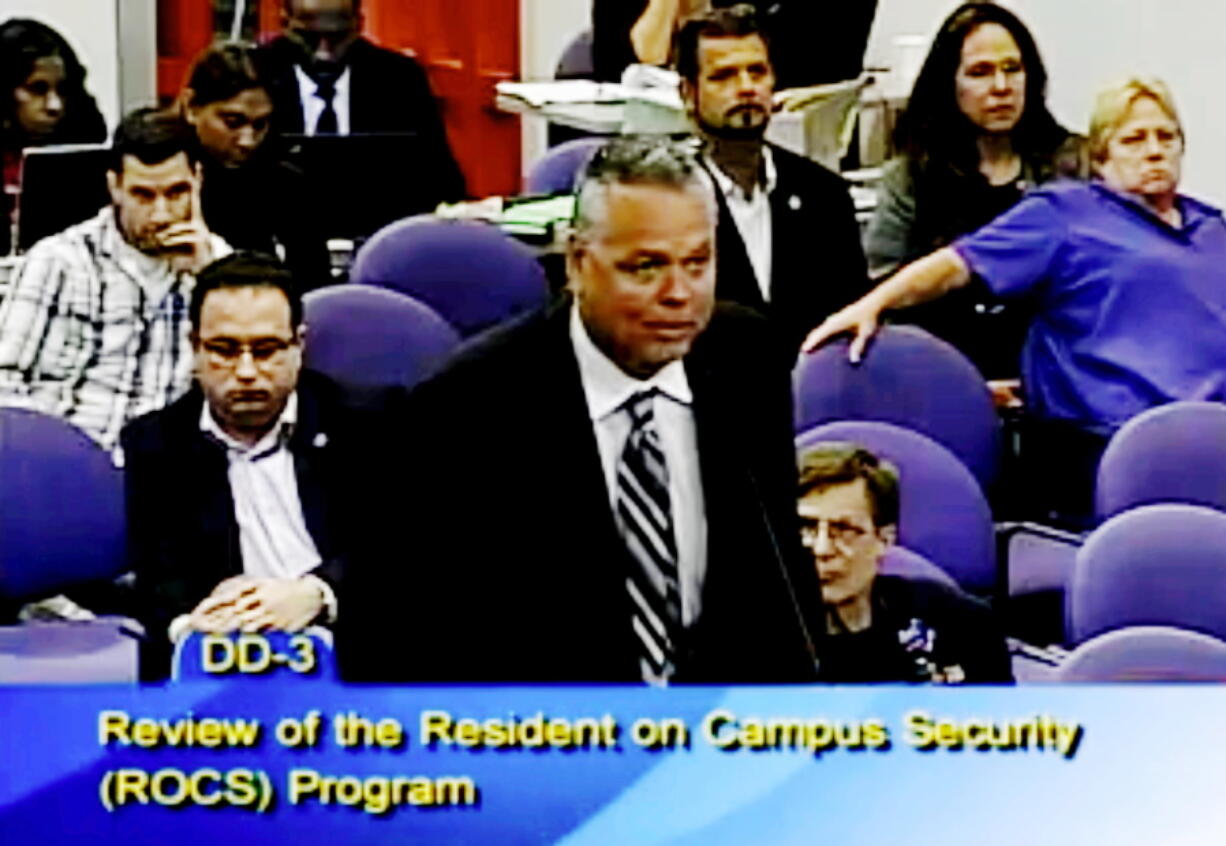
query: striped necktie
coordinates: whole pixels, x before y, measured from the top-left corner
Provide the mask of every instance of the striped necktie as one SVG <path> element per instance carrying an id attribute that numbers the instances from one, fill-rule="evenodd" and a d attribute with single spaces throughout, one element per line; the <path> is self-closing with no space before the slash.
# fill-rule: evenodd
<path id="1" fill-rule="evenodd" d="M 615 512 L 622 536 L 629 553 L 630 567 L 626 582 L 633 611 L 632 624 L 641 646 L 640 663 L 645 681 L 664 684 L 674 672 L 681 621 L 677 552 L 670 500 L 668 470 L 654 423 L 653 400 L 657 392 L 653 390 L 635 394 L 624 406 L 630 415 L 632 426 L 616 468 Z"/>

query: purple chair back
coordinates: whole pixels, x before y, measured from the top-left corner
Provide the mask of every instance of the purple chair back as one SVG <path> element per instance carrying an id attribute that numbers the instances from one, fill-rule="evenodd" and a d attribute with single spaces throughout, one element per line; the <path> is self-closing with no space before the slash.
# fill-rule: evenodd
<path id="1" fill-rule="evenodd" d="M 1226 511 L 1226 404 L 1197 401 L 1184 401 L 1153 408 L 1131 419 L 1112 438 L 1100 461 L 1095 495 L 1097 515 L 1102 520 L 1136 506 L 1161 502 L 1179 502 L 1204 505 Z"/>
<path id="2" fill-rule="evenodd" d="M 429 305 L 465 338 L 517 314 L 542 306 L 548 300 L 548 282 L 532 250 L 489 224 L 471 221 L 444 220 L 427 215 L 404 219 L 381 229 L 358 251 L 351 274 L 351 281 L 399 291 Z"/>
<path id="3" fill-rule="evenodd" d="M 1159 504 L 1139 507 L 1115 516 L 1096 529 L 1079 550 L 1066 594 L 1067 629 L 1071 643 L 1078 644 L 1104 632 L 1131 626 L 1154 625 L 1176 626 L 1226 639 L 1226 514 L 1201 506 L 1177 504 Z"/>
<path id="4" fill-rule="evenodd" d="M 104 617 L 96 620 L 80 622 L 33 622 L 21 625 L 0 627 L 0 684 L 60 684 L 135 683 L 138 679 L 137 640 L 127 633 L 134 624 L 125 618 Z"/>
<path id="5" fill-rule="evenodd" d="M 992 517 L 982 490 L 965 465 L 941 445 L 921 434 L 887 423 L 872 421 L 843 421 L 819 426 L 800 435 L 796 442 L 798 453 L 820 441 L 841 441 L 857 443 L 896 465 L 900 476 L 900 511 L 898 543 L 928 559 L 951 577 L 966 591 L 980 595 L 988 594 L 998 587 Z"/>
<path id="6" fill-rule="evenodd" d="M 568 44 L 559 60 L 555 70 L 555 79 L 591 79 L 594 75 L 593 42 L 593 33 L 591 29 L 587 29 L 575 36 Z"/>
<path id="7" fill-rule="evenodd" d="M 63 420 L 28 410 L 0 407 L 0 594 L 14 600 L 52 593 L 75 583 L 108 579 L 120 574 L 126 566 L 123 473 L 113 466 L 110 456 L 79 430 Z"/>
<path id="8" fill-rule="evenodd" d="M 436 371 L 460 342 L 457 332 L 430 308 L 411 298 L 393 291 L 358 285 L 337 285 L 310 292 L 304 298 L 304 313 L 308 329 L 304 358 L 305 365 L 350 388 L 365 389 L 400 385 L 409 389 Z"/>
<path id="9" fill-rule="evenodd" d="M 917 553 L 897 545 L 892 545 L 886 551 L 879 564 L 879 574 L 899 576 L 912 580 L 921 580 L 934 582 L 957 589 L 957 582 L 939 567 Z"/>
<path id="10" fill-rule="evenodd" d="M 551 148 L 533 165 L 527 177 L 524 193 L 528 195 L 569 193 L 574 191 L 576 180 L 598 149 L 606 144 L 608 139 L 595 137 L 574 139 Z"/>
<path id="11" fill-rule="evenodd" d="M 1226 682 L 1226 643 L 1202 633 L 1164 626 L 1140 626 L 1109 631 L 1078 646 L 1061 665 L 1055 680 L 1065 682 Z"/>
<path id="12" fill-rule="evenodd" d="M 954 347 L 913 326 L 885 326 L 877 333 L 860 365 L 851 365 L 847 359 L 848 339 L 837 339 L 809 355 L 802 354 L 793 373 L 797 433 L 834 420 L 878 420 L 918 431 L 946 447 L 963 461 L 987 492 L 999 474 L 1002 448 L 1001 424 L 984 379 L 974 365 Z"/>

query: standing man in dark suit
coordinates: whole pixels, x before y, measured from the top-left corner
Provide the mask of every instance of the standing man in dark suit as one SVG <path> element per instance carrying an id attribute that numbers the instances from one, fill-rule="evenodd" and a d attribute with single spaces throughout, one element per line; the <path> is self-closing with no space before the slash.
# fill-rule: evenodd
<path id="1" fill-rule="evenodd" d="M 598 152 L 583 180 L 567 262 L 569 297 L 479 338 L 439 376 L 415 392 L 406 437 L 417 446 L 405 467 L 388 470 L 417 496 L 396 495 L 375 522 L 386 530 L 352 571 L 364 582 L 362 613 L 348 616 L 366 629 L 338 634 L 344 670 L 353 678 L 432 680 L 722 682 L 813 681 L 815 652 L 804 621 L 819 602 L 820 589 L 797 541 L 787 368 L 763 351 L 769 346 L 761 319 L 741 309 L 715 309 L 715 202 L 706 176 L 689 152 L 666 139 L 625 137 Z M 403 563 L 388 562 L 388 551 L 398 549 Z"/>
<path id="2" fill-rule="evenodd" d="M 460 200 L 465 194 L 464 178 L 452 154 L 434 95 L 422 67 L 409 56 L 377 46 L 360 35 L 363 23 L 359 0 L 284 0 L 283 21 L 284 33 L 260 50 L 261 61 L 270 78 L 269 92 L 274 104 L 274 129 L 281 134 L 332 135 L 383 133 L 417 133 L 425 159 L 410 163 L 419 173 L 431 173 L 444 200 Z"/>
<path id="3" fill-rule="evenodd" d="M 757 25 L 752 9 L 744 5 L 715 11 L 686 22 L 678 33 L 675 51 L 682 95 L 704 145 L 703 160 L 717 184 L 720 209 L 718 232 L 719 271 L 716 295 L 764 312 L 782 331 L 790 353 L 796 352 L 812 317 L 823 318 L 859 298 L 867 288 L 867 269 L 850 193 L 840 177 L 814 162 L 764 142 L 776 81 L 767 42 Z"/>
<path id="4" fill-rule="evenodd" d="M 164 409 L 136 419 L 121 433 L 126 475 L 129 547 L 148 636 L 142 655 L 142 676 L 151 679 L 166 675 L 173 641 L 190 631 L 216 632 L 300 629 L 315 622 L 330 623 L 337 615 L 336 587 L 341 570 L 345 535 L 340 502 L 354 494 L 342 482 L 354 436 L 371 437 L 341 405 L 336 386 L 317 374 L 300 372 L 303 336 L 302 307 L 289 272 L 273 257 L 241 252 L 214 263 L 199 275 L 190 306 L 196 383 L 188 394 Z"/>

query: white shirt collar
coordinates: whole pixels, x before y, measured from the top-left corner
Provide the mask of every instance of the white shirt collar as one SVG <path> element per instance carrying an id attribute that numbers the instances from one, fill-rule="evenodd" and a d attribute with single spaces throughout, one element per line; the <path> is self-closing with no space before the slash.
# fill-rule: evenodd
<path id="1" fill-rule="evenodd" d="M 295 64 L 294 68 L 300 89 L 309 92 L 311 96 L 317 96 L 319 91 L 319 84 L 299 65 Z M 334 91 L 337 98 L 347 98 L 350 84 L 350 69 L 346 64 L 334 85 Z"/>
<path id="2" fill-rule="evenodd" d="M 715 161 L 708 155 L 704 154 L 704 158 L 719 190 L 727 199 L 744 202 L 754 197 L 746 198 L 743 191 L 728 175 L 723 172 Z M 764 182 L 755 183 L 756 188 L 764 188 L 763 194 L 768 195 L 774 191 L 777 185 L 777 172 L 770 147 L 764 144 L 762 148 L 763 166 L 765 177 Z"/>
<path id="3" fill-rule="evenodd" d="M 627 374 L 601 351 L 592 340 L 579 315 L 578 304 L 571 306 L 570 337 L 577 359 L 590 417 L 594 421 L 598 421 L 619 410 L 634 394 L 654 388 L 671 399 L 684 405 L 692 405 L 693 398 L 682 360 L 678 359 L 668 363 L 649 378 L 642 381 Z"/>
<path id="4" fill-rule="evenodd" d="M 298 400 L 296 391 L 292 391 L 287 399 L 286 404 L 278 420 L 266 434 L 256 444 L 249 446 L 235 439 L 224 431 L 214 417 L 207 399 L 203 402 L 200 423 L 201 431 L 219 441 L 232 453 L 258 455 L 262 453 L 274 451 L 286 442 L 291 435 L 297 422 Z"/>

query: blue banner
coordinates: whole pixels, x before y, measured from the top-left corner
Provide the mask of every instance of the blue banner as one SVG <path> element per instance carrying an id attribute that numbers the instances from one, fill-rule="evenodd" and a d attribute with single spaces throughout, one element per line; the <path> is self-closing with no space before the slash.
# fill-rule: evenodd
<path id="1" fill-rule="evenodd" d="M 260 680 L 191 681 L 159 688 L 16 688 L 0 690 L 0 837 L 4 843 L 72 844 L 279 843 L 309 844 L 450 843 L 681 844 L 1220 843 L 1226 830 L 1226 805 L 1220 798 L 1226 767 L 1226 689 L 1218 687 L 846 688 L 441 687 L 363 688 L 270 675 Z"/>

